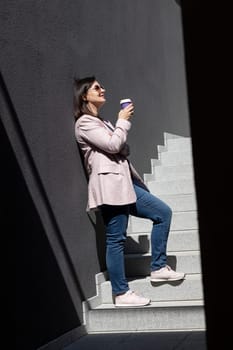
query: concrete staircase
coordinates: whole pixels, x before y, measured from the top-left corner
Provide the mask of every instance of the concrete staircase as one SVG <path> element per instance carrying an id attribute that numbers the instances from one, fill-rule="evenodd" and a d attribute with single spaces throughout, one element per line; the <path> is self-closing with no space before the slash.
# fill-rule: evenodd
<path id="1" fill-rule="evenodd" d="M 150 238 L 152 223 L 148 220 L 130 217 L 128 229 L 128 235 L 125 252 L 126 273 L 128 277 L 130 288 L 151 298 L 152 302 L 151 306 L 132 308 L 115 308 L 112 301 L 111 288 L 106 272 L 96 275 L 96 285 L 97 295 L 83 302 L 84 320 L 88 333 L 170 331 L 193 330 L 205 330 L 205 323 L 200 255 L 198 229 L 197 212 L 193 174 L 191 140 L 190 138 L 164 133 L 164 146 L 158 146 L 158 159 L 151 159 L 151 174 L 144 174 L 144 179 L 151 192 L 166 202 L 173 209 L 173 214 L 168 243 L 168 263 L 173 269 L 186 272 L 186 277 L 184 281 L 180 281 L 165 283 L 151 283 L 149 278 L 151 253 Z"/>

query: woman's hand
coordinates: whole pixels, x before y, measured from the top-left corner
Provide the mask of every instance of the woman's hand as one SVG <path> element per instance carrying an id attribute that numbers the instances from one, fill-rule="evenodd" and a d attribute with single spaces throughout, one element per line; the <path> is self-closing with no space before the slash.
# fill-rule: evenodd
<path id="1" fill-rule="evenodd" d="M 131 104 L 130 104 L 126 107 L 125 108 L 120 110 L 118 114 L 118 119 L 122 119 L 129 120 L 132 116 L 134 112 L 134 106 L 132 102 Z"/>

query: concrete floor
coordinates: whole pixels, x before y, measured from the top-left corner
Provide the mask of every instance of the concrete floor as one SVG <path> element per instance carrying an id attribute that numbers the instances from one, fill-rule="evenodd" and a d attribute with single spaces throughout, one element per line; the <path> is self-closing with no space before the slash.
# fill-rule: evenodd
<path id="1" fill-rule="evenodd" d="M 64 350 L 153 350 L 207 350 L 205 331 L 186 331 L 184 332 L 167 332 L 145 333 L 132 333 L 110 334 L 92 334 L 84 336 L 72 344 L 64 348 Z"/>

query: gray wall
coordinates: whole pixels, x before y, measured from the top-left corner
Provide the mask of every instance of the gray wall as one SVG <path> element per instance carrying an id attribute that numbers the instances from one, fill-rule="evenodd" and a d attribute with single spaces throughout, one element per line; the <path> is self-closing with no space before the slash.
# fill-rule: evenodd
<path id="1" fill-rule="evenodd" d="M 164 143 L 163 132 L 173 133 L 183 136 L 190 136 L 186 91 L 180 8 L 174 0 L 131 0 L 125 1 L 121 0 L 101 1 L 101 6 L 96 1 L 87 1 L 80 3 L 76 18 L 77 26 L 69 39 L 69 43 L 76 57 L 75 73 L 79 76 L 83 76 L 94 73 L 106 88 L 107 103 L 102 110 L 103 117 L 115 121 L 119 108 L 119 99 L 127 97 L 132 98 L 135 104 L 135 114 L 132 127 L 129 136 L 129 140 L 131 147 L 131 160 L 137 168 L 141 175 L 150 171 L 150 158 L 157 158 L 157 145 Z"/>
<path id="2" fill-rule="evenodd" d="M 30 339 L 22 333 L 19 341 L 24 342 L 24 349 L 32 349 L 82 324 L 82 312 L 81 301 L 95 294 L 94 275 L 105 268 L 104 253 L 104 236 L 101 219 L 97 217 L 97 227 L 90 220 L 85 212 L 87 196 L 86 181 L 74 136 L 74 123 L 72 115 L 72 80 L 74 76 L 83 76 L 95 74 L 97 78 L 106 88 L 107 103 L 102 110 L 103 117 L 114 121 L 119 109 L 119 99 L 130 96 L 135 102 L 135 115 L 129 137 L 131 148 L 131 159 L 141 174 L 150 172 L 150 158 L 156 158 L 158 144 L 163 144 L 163 132 L 169 132 L 184 136 L 190 136 L 187 107 L 180 8 L 174 0 L 106 0 L 101 2 L 92 0 L 81 1 L 77 0 L 63 1 L 59 0 L 37 1 L 16 0 L 1 2 L 1 98 L 2 133 L 4 137 L 4 150 L 17 171 L 9 177 L 10 169 L 5 168 L 4 189 L 10 188 L 12 180 L 16 183 L 15 192 L 9 191 L 17 211 L 19 206 L 17 234 L 24 232 L 27 245 L 18 239 L 17 259 L 19 263 L 21 251 L 27 261 L 31 261 L 32 256 L 37 256 L 32 265 L 40 272 L 40 283 L 27 274 L 22 277 L 21 296 L 29 284 L 42 304 L 53 300 L 57 309 L 63 302 L 67 307 L 61 312 L 67 312 L 64 323 L 52 310 L 48 321 L 48 308 L 34 308 L 24 300 L 25 317 L 19 312 L 17 320 L 26 329 L 34 322 L 41 332 Z M 48 271 L 57 275 L 57 287 L 45 276 L 46 266 Z M 19 279 L 26 266 L 18 264 L 17 275 Z M 68 314 L 78 315 L 69 320 Z M 31 222 L 27 214 L 31 209 Z M 31 241 L 32 237 L 37 237 L 38 241 Z M 31 244 L 34 254 L 29 253 Z M 20 196 L 23 187 L 25 195 Z M 53 297 L 59 289 L 58 296 Z"/>

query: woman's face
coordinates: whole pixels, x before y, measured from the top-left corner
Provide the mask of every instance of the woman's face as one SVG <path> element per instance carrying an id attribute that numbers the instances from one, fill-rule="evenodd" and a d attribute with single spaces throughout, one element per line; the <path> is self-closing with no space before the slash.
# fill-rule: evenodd
<path id="1" fill-rule="evenodd" d="M 104 93 L 105 93 L 105 89 L 97 82 L 99 81 L 95 81 L 92 85 L 88 90 L 86 96 L 86 98 L 87 102 L 94 105 L 98 108 L 102 106 L 105 102 L 106 101 Z"/>

